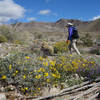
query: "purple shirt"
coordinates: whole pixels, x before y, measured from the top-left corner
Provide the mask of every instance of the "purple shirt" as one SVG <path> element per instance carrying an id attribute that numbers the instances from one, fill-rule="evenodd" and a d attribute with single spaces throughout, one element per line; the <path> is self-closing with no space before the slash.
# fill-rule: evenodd
<path id="1" fill-rule="evenodd" d="M 72 26 L 69 26 L 68 28 L 68 32 L 69 36 L 68 34 L 68 40 L 72 40 L 73 30 L 76 29 Z"/>

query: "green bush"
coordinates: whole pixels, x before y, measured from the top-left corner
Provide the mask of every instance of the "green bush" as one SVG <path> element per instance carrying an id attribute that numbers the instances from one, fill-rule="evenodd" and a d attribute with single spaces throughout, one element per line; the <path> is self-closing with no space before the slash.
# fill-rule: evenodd
<path id="1" fill-rule="evenodd" d="M 8 41 L 6 37 L 2 35 L 0 35 L 0 43 L 5 42 L 7 42 Z"/>
<path id="2" fill-rule="evenodd" d="M 60 42 L 56 42 L 54 45 L 54 53 L 58 53 L 59 52 L 63 53 L 64 52 L 68 52 L 68 43 L 67 45 L 66 41 L 58 41 Z"/>
<path id="3" fill-rule="evenodd" d="M 10 28 L 4 25 L 0 26 L 0 33 L 6 37 L 8 39 L 6 40 L 12 41 L 13 39 L 13 35 L 11 33 Z"/>
<path id="4" fill-rule="evenodd" d="M 83 45 L 86 46 L 93 46 L 93 42 L 91 38 L 92 38 L 88 33 L 83 37 L 80 39 L 83 41 Z"/>

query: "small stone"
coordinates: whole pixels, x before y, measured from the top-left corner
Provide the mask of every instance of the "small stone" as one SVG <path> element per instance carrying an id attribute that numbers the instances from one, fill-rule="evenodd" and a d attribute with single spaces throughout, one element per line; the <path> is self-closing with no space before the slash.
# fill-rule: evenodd
<path id="1" fill-rule="evenodd" d="M 0 94 L 0 100 L 6 100 L 6 98 L 5 94 Z"/>
<path id="2" fill-rule="evenodd" d="M 5 89 L 8 91 L 14 91 L 15 89 L 15 87 L 11 85 L 7 86 Z"/>
<path id="3" fill-rule="evenodd" d="M 3 87 L 1 87 L 0 91 L 3 92 L 5 91 L 5 88 Z"/>

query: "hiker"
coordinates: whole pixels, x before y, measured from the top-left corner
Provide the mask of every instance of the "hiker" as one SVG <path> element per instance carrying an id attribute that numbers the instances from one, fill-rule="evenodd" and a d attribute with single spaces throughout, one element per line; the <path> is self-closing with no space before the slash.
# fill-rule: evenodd
<path id="1" fill-rule="evenodd" d="M 79 38 L 78 32 L 76 28 L 74 27 L 73 23 L 67 23 L 67 26 L 66 26 L 68 29 L 68 36 L 67 43 L 69 43 L 68 48 L 69 48 L 70 52 L 71 55 L 72 53 L 72 49 L 71 51 L 72 47 L 73 47 L 73 48 L 79 56 L 80 54 L 80 53 L 76 46 L 77 39 Z M 69 42 L 69 41 L 70 41 L 71 42 Z"/>

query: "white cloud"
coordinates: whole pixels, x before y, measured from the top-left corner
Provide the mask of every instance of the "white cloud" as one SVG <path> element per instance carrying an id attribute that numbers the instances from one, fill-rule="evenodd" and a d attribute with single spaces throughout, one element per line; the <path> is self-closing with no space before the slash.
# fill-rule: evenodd
<path id="1" fill-rule="evenodd" d="M 93 17 L 92 21 L 93 20 L 96 20 L 100 18 L 100 15 Z"/>
<path id="2" fill-rule="evenodd" d="M 0 3 L 0 24 L 4 23 L 10 20 L 11 19 L 16 19 L 14 20 L 24 17 L 24 14 L 26 10 L 21 6 L 17 4 L 12 0 L 1 0 Z"/>
<path id="3" fill-rule="evenodd" d="M 28 21 L 33 21 L 37 19 L 34 17 L 30 17 L 32 18 L 27 18 Z"/>
<path id="4" fill-rule="evenodd" d="M 39 13 L 41 15 L 47 15 L 51 13 L 51 10 L 47 10 L 49 9 L 45 10 L 40 10 Z"/>

